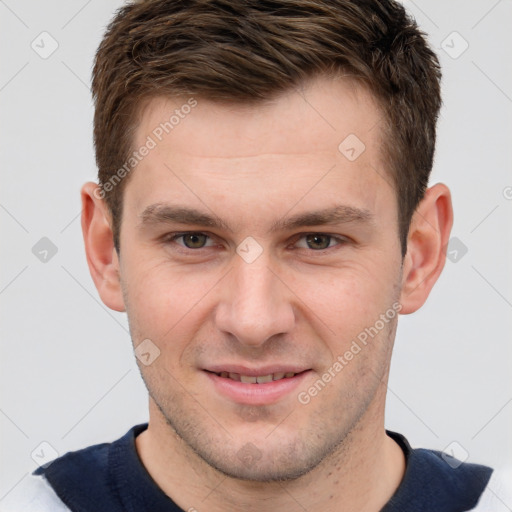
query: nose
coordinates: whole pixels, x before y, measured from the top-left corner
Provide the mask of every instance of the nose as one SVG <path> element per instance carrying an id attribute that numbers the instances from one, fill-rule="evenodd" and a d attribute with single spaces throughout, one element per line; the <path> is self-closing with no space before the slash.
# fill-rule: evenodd
<path id="1" fill-rule="evenodd" d="M 295 321 L 295 315 L 293 307 L 293 294 L 276 272 L 270 269 L 268 259 L 262 255 L 255 262 L 247 263 L 240 258 L 234 263 L 234 267 L 228 274 L 228 281 L 224 283 L 222 297 L 216 309 L 215 318 L 217 328 L 235 337 L 241 344 L 252 347 L 258 347 L 274 336 L 289 333 L 293 328 Z"/>

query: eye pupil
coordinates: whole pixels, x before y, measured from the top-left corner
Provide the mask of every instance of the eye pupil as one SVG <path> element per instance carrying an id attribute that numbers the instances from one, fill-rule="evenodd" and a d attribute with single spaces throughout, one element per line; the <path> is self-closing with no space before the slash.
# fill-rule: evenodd
<path id="1" fill-rule="evenodd" d="M 205 246 L 207 236 L 203 234 L 197 234 L 191 233 L 193 234 L 189 234 L 183 235 L 183 241 L 185 245 L 189 248 L 201 248 Z"/>
<path id="2" fill-rule="evenodd" d="M 328 248 L 330 244 L 331 237 L 327 235 L 315 234 L 313 235 L 308 235 L 306 240 L 308 245 L 311 249 L 315 249 L 320 250 Z"/>

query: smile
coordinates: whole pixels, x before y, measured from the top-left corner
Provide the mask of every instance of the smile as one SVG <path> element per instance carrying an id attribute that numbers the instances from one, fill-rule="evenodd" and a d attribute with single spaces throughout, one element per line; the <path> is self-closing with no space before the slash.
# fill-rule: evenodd
<path id="1" fill-rule="evenodd" d="M 247 373 L 253 373 L 253 375 L 247 375 L 246 373 L 230 372 L 224 370 L 218 371 L 204 370 L 203 373 L 209 380 L 211 385 L 207 387 L 208 392 L 213 391 L 216 396 L 221 396 L 225 399 L 238 404 L 251 405 L 268 405 L 276 403 L 285 398 L 293 394 L 310 373 L 311 369 L 294 372 L 290 371 L 286 372 L 278 371 L 268 373 L 264 372 L 260 375 L 255 372 L 246 370 Z"/>
<path id="2" fill-rule="evenodd" d="M 261 384 L 279 380 L 286 378 L 292 378 L 297 374 L 293 372 L 277 372 L 272 374 L 258 376 L 254 376 L 244 375 L 237 373 L 223 371 L 215 374 L 219 376 L 219 377 L 232 379 L 232 380 L 244 383 L 255 384 Z"/>

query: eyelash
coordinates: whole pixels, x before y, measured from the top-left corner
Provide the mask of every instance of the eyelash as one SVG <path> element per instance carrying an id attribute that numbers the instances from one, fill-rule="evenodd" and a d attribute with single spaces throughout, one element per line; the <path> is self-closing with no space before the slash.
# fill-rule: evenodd
<path id="1" fill-rule="evenodd" d="M 312 253 L 316 253 L 323 254 L 324 252 L 339 246 L 347 244 L 349 240 L 345 237 L 321 232 L 310 232 L 296 235 L 294 243 L 295 244 L 300 240 L 307 238 L 305 237 L 316 235 L 329 237 L 330 241 L 337 241 L 335 245 L 322 249 L 317 250 L 306 248 L 298 248 L 301 249 L 306 250 Z M 205 235 L 210 241 L 214 240 L 211 236 L 204 232 L 198 231 L 186 231 L 188 232 L 170 233 L 161 238 L 164 243 L 174 243 L 179 239 L 187 235 Z M 177 245 L 180 247 L 180 251 L 187 252 L 192 252 L 190 251 L 198 252 L 203 249 L 207 249 L 215 245 L 206 246 L 194 249 L 178 243 Z"/>

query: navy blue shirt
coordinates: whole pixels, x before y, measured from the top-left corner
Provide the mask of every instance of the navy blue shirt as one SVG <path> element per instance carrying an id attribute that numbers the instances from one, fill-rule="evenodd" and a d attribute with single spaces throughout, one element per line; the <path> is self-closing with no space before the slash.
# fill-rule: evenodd
<path id="1" fill-rule="evenodd" d="M 41 467 L 33 472 L 37 475 L 44 475 L 59 497 L 74 512 L 184 512 L 156 484 L 143 465 L 136 450 L 135 437 L 147 428 L 147 423 L 132 427 L 123 437 L 113 442 L 91 446 L 81 450 L 68 453 L 56 459 L 46 467 Z M 463 512 L 475 507 L 491 476 L 492 469 L 481 465 L 464 463 L 454 468 L 443 459 L 441 452 L 424 449 L 412 449 L 403 435 L 388 431 L 388 435 L 400 445 L 406 457 L 406 470 L 400 486 L 381 512 Z"/>

